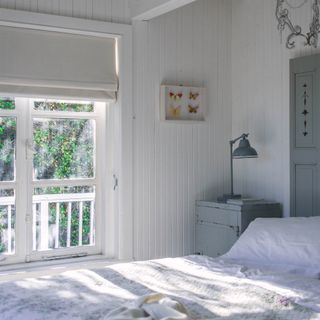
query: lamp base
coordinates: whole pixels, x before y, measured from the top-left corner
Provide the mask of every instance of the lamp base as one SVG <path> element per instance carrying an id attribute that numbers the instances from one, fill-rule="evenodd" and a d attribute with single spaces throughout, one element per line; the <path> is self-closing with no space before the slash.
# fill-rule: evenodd
<path id="1" fill-rule="evenodd" d="M 227 201 L 227 200 L 232 199 L 241 199 L 241 195 L 239 194 L 224 194 L 224 195 L 217 198 L 217 202 L 224 203 L 228 202 Z"/>

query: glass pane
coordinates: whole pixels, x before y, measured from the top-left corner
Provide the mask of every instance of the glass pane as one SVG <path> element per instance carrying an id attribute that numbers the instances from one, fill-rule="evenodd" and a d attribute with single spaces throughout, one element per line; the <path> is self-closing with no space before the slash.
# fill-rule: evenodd
<path id="1" fill-rule="evenodd" d="M 16 218 L 15 207 L 15 195 L 13 189 L 9 189 L 5 190 L 0 190 L 0 254 L 15 254 L 15 222 Z"/>
<path id="2" fill-rule="evenodd" d="M 95 121 L 85 119 L 81 120 L 65 119 L 33 119 L 33 132 L 34 154 L 33 162 L 34 170 L 34 178 L 39 180 L 44 179 L 65 179 L 94 178 L 94 169 L 95 133 Z"/>
<path id="3" fill-rule="evenodd" d="M 75 187 L 54 187 L 38 188 L 34 189 L 33 204 L 33 249 L 38 251 L 62 248 L 74 247 L 87 245 L 92 247 L 95 243 L 95 212 L 94 208 L 95 194 L 95 188 L 92 186 L 77 186 Z"/>
<path id="4" fill-rule="evenodd" d="M 11 110 L 15 109 L 15 102 L 14 98 L 2 97 L 0 97 L 0 111 L 1 109 L 6 110 Z"/>
<path id="5" fill-rule="evenodd" d="M 0 181 L 13 181 L 15 178 L 15 159 L 16 137 L 16 117 L 0 117 Z"/>
<path id="6" fill-rule="evenodd" d="M 92 102 L 71 101 L 43 100 L 37 100 L 35 101 L 34 102 L 34 110 L 43 111 L 58 111 L 77 112 L 94 112 L 94 103 Z"/>

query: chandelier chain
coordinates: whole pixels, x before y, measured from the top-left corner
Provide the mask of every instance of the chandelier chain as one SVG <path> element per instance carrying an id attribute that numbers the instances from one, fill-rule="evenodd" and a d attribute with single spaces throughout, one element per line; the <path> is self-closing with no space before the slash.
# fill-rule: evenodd
<path id="1" fill-rule="evenodd" d="M 285 0 L 286 3 L 288 7 L 290 7 L 292 9 L 298 9 L 304 6 L 308 1 L 309 0 L 305 0 L 300 4 L 295 6 L 291 4 L 290 4 L 289 0 Z"/>

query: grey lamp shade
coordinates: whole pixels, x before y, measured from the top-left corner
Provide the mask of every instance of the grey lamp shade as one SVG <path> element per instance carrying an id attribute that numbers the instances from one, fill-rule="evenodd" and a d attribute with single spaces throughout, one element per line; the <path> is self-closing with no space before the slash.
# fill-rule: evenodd
<path id="1" fill-rule="evenodd" d="M 257 151 L 253 148 L 250 146 L 250 142 L 244 137 L 240 142 L 238 148 L 237 148 L 233 151 L 232 156 L 234 159 L 249 158 L 257 158 L 258 156 Z"/>

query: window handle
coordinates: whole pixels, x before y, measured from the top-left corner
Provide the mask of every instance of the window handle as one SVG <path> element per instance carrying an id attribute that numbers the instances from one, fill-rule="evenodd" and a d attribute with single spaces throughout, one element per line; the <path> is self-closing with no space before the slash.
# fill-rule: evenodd
<path id="1" fill-rule="evenodd" d="M 33 159 L 33 156 L 35 151 L 33 146 L 33 142 L 31 141 L 29 140 L 31 139 L 26 139 L 26 159 L 28 160 Z"/>
<path id="2" fill-rule="evenodd" d="M 114 183 L 113 190 L 115 191 L 117 189 L 118 185 L 118 179 L 116 175 L 114 173 L 113 175 Z"/>

